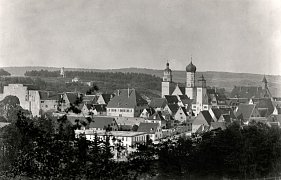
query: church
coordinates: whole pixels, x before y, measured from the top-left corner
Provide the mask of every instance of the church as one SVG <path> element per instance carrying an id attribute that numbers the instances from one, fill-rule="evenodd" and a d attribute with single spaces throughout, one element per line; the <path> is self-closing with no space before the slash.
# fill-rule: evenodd
<path id="1" fill-rule="evenodd" d="M 173 83 L 172 76 L 172 71 L 169 66 L 169 63 L 166 64 L 166 69 L 164 70 L 164 74 L 162 82 L 162 98 L 165 98 L 165 95 L 187 95 L 190 99 L 194 100 L 192 102 L 192 110 L 195 115 L 197 115 L 201 112 L 199 111 L 208 110 L 212 107 L 208 93 L 206 83 L 206 81 L 203 75 L 198 79 L 198 83 L 195 83 L 196 66 L 192 63 L 192 59 L 190 63 L 190 64 L 186 66 L 186 80 L 185 87 L 182 87 L 174 82 Z"/>

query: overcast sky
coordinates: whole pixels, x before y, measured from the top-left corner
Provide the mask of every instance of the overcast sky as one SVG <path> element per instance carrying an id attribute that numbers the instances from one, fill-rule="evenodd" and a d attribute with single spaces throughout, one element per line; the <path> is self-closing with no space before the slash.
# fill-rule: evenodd
<path id="1" fill-rule="evenodd" d="M 194 63 L 199 71 L 218 71 L 247 72 L 263 74 L 281 74 L 281 0 L 118 0 L 0 0 L 0 66 L 29 66 L 76 67 L 105 69 L 135 67 L 143 68 L 164 69 L 168 59 L 173 70 L 184 70 L 192 55 Z"/>

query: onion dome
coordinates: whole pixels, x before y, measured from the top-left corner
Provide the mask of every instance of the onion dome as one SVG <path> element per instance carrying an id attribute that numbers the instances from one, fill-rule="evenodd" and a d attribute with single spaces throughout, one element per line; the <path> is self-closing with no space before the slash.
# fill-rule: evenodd
<path id="1" fill-rule="evenodd" d="M 197 66 L 193 65 L 192 60 L 189 65 L 186 66 L 186 72 L 194 72 L 192 73 L 196 72 L 196 67 Z"/>
<path id="2" fill-rule="evenodd" d="M 169 63 L 166 64 L 166 69 L 163 71 L 166 72 L 171 73 L 172 71 L 169 67 Z"/>

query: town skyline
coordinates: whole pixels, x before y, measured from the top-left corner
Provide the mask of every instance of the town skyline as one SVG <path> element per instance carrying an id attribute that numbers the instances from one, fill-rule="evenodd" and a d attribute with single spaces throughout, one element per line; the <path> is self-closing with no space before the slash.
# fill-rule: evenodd
<path id="1" fill-rule="evenodd" d="M 250 1 L 222 1 L 218 0 L 208 1 L 181 1 L 132 1 L 113 2 L 107 1 L 63 1 L 52 3 L 45 1 L 19 1 L 15 3 L 4 0 L 0 0 L 0 6 L 0 33 L 3 38 L 0 44 L 0 67 L 21 66 L 38 66 L 80 68 L 95 69 L 115 69 L 131 67 L 163 70 L 168 60 L 172 70 L 183 70 L 189 63 L 192 55 L 194 64 L 200 67 L 199 71 L 212 71 L 246 73 L 277 75 L 281 75 L 280 53 L 279 52 L 281 41 L 280 25 L 279 18 L 281 14 L 281 3 L 275 0 L 267 1 L 260 0 Z"/>

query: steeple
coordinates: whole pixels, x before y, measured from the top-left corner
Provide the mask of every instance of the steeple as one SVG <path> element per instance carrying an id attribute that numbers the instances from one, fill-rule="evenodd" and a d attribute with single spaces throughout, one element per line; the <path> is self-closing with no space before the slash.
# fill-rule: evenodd
<path id="1" fill-rule="evenodd" d="M 164 73 L 163 80 L 164 81 L 172 82 L 172 71 L 169 67 L 169 63 L 167 61 L 166 65 L 166 69 L 164 69 Z"/>
<path id="2" fill-rule="evenodd" d="M 201 87 L 205 88 L 206 86 L 206 81 L 203 75 L 204 74 L 202 74 L 198 81 L 201 82 Z"/>
<path id="3" fill-rule="evenodd" d="M 264 82 L 264 89 L 267 89 L 268 88 L 267 84 L 268 84 L 267 78 L 266 80 L 265 74 L 262 81 L 263 84 Z"/>

